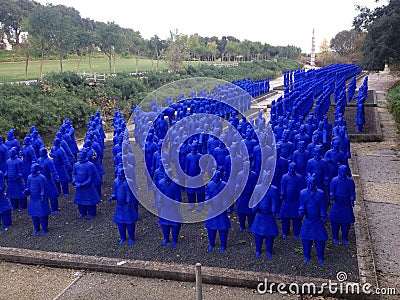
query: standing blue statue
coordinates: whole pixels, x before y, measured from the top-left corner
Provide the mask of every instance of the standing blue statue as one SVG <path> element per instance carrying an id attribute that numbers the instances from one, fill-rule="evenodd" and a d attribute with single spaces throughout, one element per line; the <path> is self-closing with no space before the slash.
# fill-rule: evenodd
<path id="1" fill-rule="evenodd" d="M 3 143 L 3 139 L 0 135 L 0 171 L 4 172 L 3 173 L 3 174 L 7 171 L 7 167 L 6 162 L 8 158 L 8 150 L 7 146 Z"/>
<path id="2" fill-rule="evenodd" d="M 304 261 L 307 265 L 310 261 L 311 248 L 314 242 L 318 260 L 320 265 L 323 265 L 324 261 L 324 253 L 325 243 L 328 238 L 328 236 L 325 225 L 327 215 L 326 194 L 321 190 L 317 188 L 317 183 L 315 174 L 310 174 L 307 178 L 307 188 L 302 190 L 300 193 L 300 200 L 299 213 L 300 217 L 304 217 L 300 232 L 300 237 L 302 241 L 304 256 Z"/>
<path id="3" fill-rule="evenodd" d="M 193 210 L 197 198 L 198 205 L 197 210 L 200 211 L 203 209 L 205 196 L 205 190 L 202 178 L 198 177 L 202 172 L 199 162 L 201 157 L 197 150 L 198 149 L 196 141 L 190 145 L 190 153 L 186 155 L 185 164 L 185 173 L 188 175 L 186 191 L 188 199 L 189 205 L 188 210 Z"/>
<path id="4" fill-rule="evenodd" d="M 299 215 L 298 216 L 300 191 L 304 189 L 305 186 L 304 177 L 296 172 L 296 163 L 291 162 L 288 167 L 288 173 L 283 176 L 281 182 L 280 196 L 282 203 L 280 214 L 282 226 L 282 238 L 286 239 L 289 233 L 290 229 L 290 221 L 292 221 L 294 239 L 297 240 L 299 236 L 301 224 L 301 219 Z"/>
<path id="5" fill-rule="evenodd" d="M 10 202 L 7 198 L 4 193 L 5 189 L 5 184 L 3 172 L 0 169 L 0 219 L 3 225 L 0 229 L 1 230 L 7 230 L 10 225 L 11 227 L 12 221 L 12 208 L 13 208 Z"/>
<path id="6" fill-rule="evenodd" d="M 5 143 L 5 144 L 7 147 L 9 152 L 14 146 L 16 149 L 18 155 L 20 151 L 20 144 L 19 140 L 16 139 L 14 135 L 15 129 L 10 129 L 7 134 L 7 139 Z"/>
<path id="7" fill-rule="evenodd" d="M 123 167 L 118 169 L 117 177 L 114 181 L 114 187 L 112 196 L 111 196 L 108 201 L 117 200 L 117 202 L 114 213 L 113 222 L 117 223 L 120 238 L 119 245 L 123 245 L 126 240 L 126 232 L 128 232 L 129 239 L 127 243 L 128 247 L 134 244 L 135 238 L 135 224 L 138 219 L 138 215 L 134 205 L 135 201 L 135 196 L 131 191 L 125 176 Z"/>
<path id="8" fill-rule="evenodd" d="M 37 159 L 34 148 L 32 147 L 31 142 L 31 138 L 28 134 L 24 139 L 24 141 L 20 154 L 23 158 L 24 172 L 24 177 L 25 181 L 26 181 L 31 172 L 31 167 L 32 163 L 36 161 Z"/>
<path id="9" fill-rule="evenodd" d="M 69 161 L 65 152 L 61 146 L 61 140 L 58 138 L 54 138 L 54 143 L 49 155 L 53 158 L 54 165 L 56 169 L 59 176 L 60 182 L 58 185 L 59 192 L 63 191 L 64 197 L 69 197 L 69 182 L 71 182 L 71 176 L 69 175 L 72 170 L 71 162 Z"/>
<path id="10" fill-rule="evenodd" d="M 41 168 L 41 174 L 45 176 L 47 181 L 47 184 L 45 188 L 45 193 L 46 197 L 50 199 L 51 210 L 54 215 L 57 215 L 59 210 L 58 202 L 58 198 L 60 194 L 56 183 L 60 183 L 60 179 L 54 165 L 53 161 L 48 157 L 48 153 L 46 148 L 42 147 L 39 152 L 40 152 L 40 157 L 37 162 Z"/>
<path id="11" fill-rule="evenodd" d="M 97 170 L 93 163 L 89 162 L 87 156 L 88 152 L 85 148 L 80 151 L 79 156 L 79 160 L 74 166 L 73 170 L 73 174 L 74 178 L 72 183 L 76 188 L 74 203 L 78 205 L 79 214 L 78 219 L 80 219 L 87 215 L 86 220 L 91 220 L 96 214 L 97 209 L 96 205 L 100 202 L 100 198 L 95 188 L 95 182 L 97 174 Z"/>
<path id="12" fill-rule="evenodd" d="M 163 241 L 160 246 L 165 246 L 169 243 L 170 239 L 169 238 L 171 233 L 172 237 L 172 241 L 170 247 L 175 248 L 177 244 L 182 222 L 183 222 L 183 217 L 180 210 L 180 204 L 182 201 L 181 191 L 181 187 L 172 180 L 172 169 L 167 169 L 164 176 L 164 179 L 160 180 L 159 184 L 159 188 L 163 195 L 161 197 L 160 204 L 159 225 L 161 226 L 163 234 Z"/>
<path id="13" fill-rule="evenodd" d="M 24 211 L 27 207 L 27 199 L 23 192 L 25 188 L 25 184 L 23 174 L 23 163 L 21 159 L 17 155 L 17 150 L 14 146 L 9 152 L 10 156 L 6 163 L 7 165 L 7 172 L 4 174 L 7 179 L 7 195 L 9 198 L 14 210 L 19 209 L 19 211 Z"/>
<path id="14" fill-rule="evenodd" d="M 34 231 L 29 235 L 33 236 L 37 234 L 40 230 L 40 226 L 42 229 L 38 236 L 42 236 L 48 232 L 48 223 L 50 212 L 50 207 L 45 192 L 45 187 L 47 183 L 46 179 L 44 175 L 40 174 L 40 165 L 36 163 L 32 163 L 31 173 L 28 177 L 25 191 L 23 192 L 27 195 L 30 195 L 30 199 L 28 209 L 28 213 L 32 218 L 32 222 L 34 227 Z"/>
<path id="15" fill-rule="evenodd" d="M 251 228 L 251 231 L 254 235 L 256 251 L 256 257 L 259 258 L 261 254 L 261 250 L 264 238 L 266 245 L 267 259 L 272 259 L 272 251 L 275 237 L 279 235 L 279 230 L 275 219 L 276 209 L 277 189 L 275 186 L 271 185 L 267 187 L 270 176 L 269 172 L 264 171 L 262 177 L 261 183 L 256 186 L 254 191 L 253 198 L 255 202 L 259 201 L 257 205 L 253 209 L 256 213 L 254 221 Z M 268 187 L 268 190 L 265 194 L 265 191 Z"/>
<path id="16" fill-rule="evenodd" d="M 209 242 L 208 252 L 212 251 L 215 245 L 216 235 L 218 230 L 221 246 L 220 253 L 224 253 L 226 249 L 227 245 L 227 239 L 229 230 L 231 226 L 227 211 L 228 200 L 224 192 L 221 192 L 224 188 L 226 184 L 222 179 L 223 174 L 221 170 L 217 170 L 213 178 L 206 186 L 206 204 L 210 206 L 205 224 L 205 228 L 207 229 Z"/>
<path id="17" fill-rule="evenodd" d="M 254 220 L 255 214 L 254 210 L 249 207 L 249 203 L 255 187 L 257 183 L 258 178 L 256 173 L 250 169 L 250 165 L 249 161 L 243 161 L 243 169 L 237 175 L 237 179 L 236 190 L 242 191 L 236 202 L 236 211 L 238 215 L 239 221 L 239 231 L 242 232 L 246 227 L 245 223 L 247 218 L 248 225 L 248 229 L 250 229 Z M 248 171 L 248 176 L 245 175 Z"/>
<path id="18" fill-rule="evenodd" d="M 355 198 L 355 185 L 352 178 L 347 177 L 348 171 L 346 165 L 341 165 L 338 170 L 338 176 L 332 179 L 330 186 L 330 197 L 332 202 L 332 206 L 330 211 L 329 218 L 331 225 L 333 242 L 338 245 L 338 236 L 340 228 L 342 232 L 342 243 L 347 246 L 348 242 L 348 235 L 351 225 L 355 220 L 353 209 Z"/>

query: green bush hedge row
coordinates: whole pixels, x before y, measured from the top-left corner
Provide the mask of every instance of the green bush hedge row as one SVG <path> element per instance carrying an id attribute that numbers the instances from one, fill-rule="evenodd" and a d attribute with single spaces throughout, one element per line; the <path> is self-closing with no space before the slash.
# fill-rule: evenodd
<path id="1" fill-rule="evenodd" d="M 390 89 L 387 96 L 388 100 L 389 108 L 389 110 L 393 115 L 396 121 L 399 130 L 400 132 L 400 82 L 399 82 Z"/>

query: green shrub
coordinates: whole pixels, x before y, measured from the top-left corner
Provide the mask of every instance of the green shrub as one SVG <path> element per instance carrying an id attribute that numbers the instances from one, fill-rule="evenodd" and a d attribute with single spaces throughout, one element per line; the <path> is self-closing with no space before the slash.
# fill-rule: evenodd
<path id="1" fill-rule="evenodd" d="M 389 110 L 393 115 L 397 124 L 399 131 L 400 129 L 400 82 L 397 83 L 397 84 L 392 87 L 389 91 L 387 96 L 388 102 L 388 106 Z"/>

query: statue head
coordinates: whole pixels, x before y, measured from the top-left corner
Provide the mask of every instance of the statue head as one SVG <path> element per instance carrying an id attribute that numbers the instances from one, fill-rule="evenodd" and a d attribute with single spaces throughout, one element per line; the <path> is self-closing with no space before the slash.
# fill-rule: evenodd
<path id="1" fill-rule="evenodd" d="M 41 169 L 39 164 L 37 163 L 33 163 L 31 166 L 31 173 L 34 177 L 35 176 L 40 173 L 40 169 Z"/>
<path id="2" fill-rule="evenodd" d="M 10 149 L 9 156 L 10 154 L 10 158 L 15 159 L 17 156 L 17 148 L 13 147 Z"/>
<path id="3" fill-rule="evenodd" d="M 310 172 L 307 176 L 306 180 L 307 184 L 307 187 L 308 189 L 313 191 L 317 189 L 316 178 L 316 177 L 315 173 L 311 174 Z"/>
<path id="4" fill-rule="evenodd" d="M 79 158 L 78 156 L 79 162 L 86 162 L 88 159 L 88 152 L 86 148 L 83 148 L 79 153 Z"/>
<path id="5" fill-rule="evenodd" d="M 338 174 L 340 178 L 347 178 L 348 169 L 346 165 L 343 165 L 339 166 L 338 170 Z"/>
<path id="6" fill-rule="evenodd" d="M 42 147 L 41 147 L 39 151 L 40 157 L 44 157 L 44 158 L 48 156 L 48 153 L 46 148 Z"/>

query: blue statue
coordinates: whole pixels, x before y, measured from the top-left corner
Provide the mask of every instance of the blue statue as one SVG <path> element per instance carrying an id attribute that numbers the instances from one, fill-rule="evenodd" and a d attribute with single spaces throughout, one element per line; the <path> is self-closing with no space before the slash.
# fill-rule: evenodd
<path id="1" fill-rule="evenodd" d="M 32 132 L 31 141 L 32 147 L 34 148 L 36 157 L 40 157 L 40 153 L 39 153 L 41 148 L 45 146 L 37 130 L 35 130 Z"/>
<path id="2" fill-rule="evenodd" d="M 58 138 L 54 138 L 54 143 L 52 148 L 49 154 L 53 159 L 54 165 L 59 176 L 60 182 L 58 185 L 59 192 L 63 191 L 64 197 L 68 197 L 69 193 L 69 182 L 71 182 L 71 178 L 70 174 L 72 171 L 72 167 L 63 148 L 61 146 L 61 140 Z"/>
<path id="3" fill-rule="evenodd" d="M 246 219 L 247 217 L 248 227 L 250 229 L 254 220 L 255 213 L 249 206 L 250 200 L 257 182 L 258 177 L 256 173 L 250 169 L 250 164 L 247 160 L 243 162 L 243 169 L 237 175 L 236 190 L 242 191 L 236 202 L 236 211 L 238 215 L 240 228 L 239 229 L 240 232 L 246 228 Z M 248 171 L 248 176 L 245 175 Z"/>
<path id="4" fill-rule="evenodd" d="M 289 134 L 289 130 L 284 130 L 281 141 L 279 142 L 281 150 L 281 154 L 280 152 L 281 157 L 285 158 L 286 159 L 291 160 L 294 150 L 295 150 L 294 145 L 293 143 L 288 140 Z"/>
<path id="5" fill-rule="evenodd" d="M 48 232 L 48 223 L 50 212 L 50 207 L 45 192 L 45 187 L 47 183 L 46 179 L 44 175 L 40 174 L 40 165 L 36 163 L 32 163 L 31 173 L 28 177 L 25 191 L 23 192 L 27 195 L 30 195 L 30 199 L 28 209 L 28 213 L 32 218 L 32 222 L 34 227 L 34 231 L 29 235 L 33 236 L 37 234 L 40 230 L 40 226 L 42 229 L 38 236 L 42 236 Z"/>
<path id="6" fill-rule="evenodd" d="M 296 165 L 296 172 L 305 177 L 306 173 L 306 169 L 307 163 L 310 158 L 310 153 L 306 149 L 306 144 L 303 140 L 298 143 L 298 149 L 293 153 L 292 160 Z"/>
<path id="7" fill-rule="evenodd" d="M 329 167 L 329 176 L 330 180 L 338 175 L 338 169 L 340 165 L 348 165 L 348 162 L 344 154 L 340 149 L 340 145 L 338 140 L 333 140 L 332 143 L 332 148 L 325 153 L 324 158 L 328 163 Z"/>
<path id="8" fill-rule="evenodd" d="M 24 172 L 24 178 L 26 181 L 31 172 L 31 167 L 32 163 L 36 161 L 37 159 L 34 148 L 32 147 L 31 142 L 31 138 L 28 134 L 24 139 L 24 141 L 20 154 L 23 158 Z"/>
<path id="9" fill-rule="evenodd" d="M 112 196 L 111 196 L 108 201 L 117 200 L 117 202 L 114 213 L 113 222 L 117 223 L 120 238 L 119 245 L 123 245 L 126 240 L 126 232 L 128 232 L 129 239 L 127 243 L 128 247 L 134 244 L 135 238 L 135 223 L 138 219 L 138 214 L 135 208 L 135 197 L 130 188 L 126 179 L 125 174 L 123 168 L 119 168 L 118 171 L 117 177 L 114 181 L 114 187 Z"/>
<path id="10" fill-rule="evenodd" d="M 332 179 L 330 186 L 330 197 L 332 202 L 332 206 L 330 211 L 329 218 L 331 225 L 333 242 L 338 245 L 338 236 L 340 228 L 342 232 L 342 242 L 344 245 L 348 244 L 348 234 L 350 229 L 351 223 L 354 223 L 355 219 L 353 209 L 355 198 L 355 185 L 353 179 L 347 177 L 348 167 L 344 165 L 341 165 L 338 170 L 338 176 Z"/>
<path id="11" fill-rule="evenodd" d="M 211 206 L 210 207 L 205 223 L 205 227 L 208 232 L 209 243 L 208 252 L 212 251 L 215 245 L 216 235 L 218 230 L 221 246 L 220 253 L 224 253 L 226 249 L 227 245 L 227 240 L 228 234 L 231 224 L 226 209 L 228 202 L 227 198 L 222 191 L 226 184 L 222 179 L 223 173 L 219 170 L 217 170 L 213 178 L 206 186 L 206 204 Z"/>
<path id="12" fill-rule="evenodd" d="M 257 205 L 253 209 L 256 214 L 254 221 L 250 230 L 254 235 L 256 251 L 256 257 L 259 258 L 261 254 L 261 250 L 264 238 L 266 246 L 267 259 L 272 259 L 272 251 L 275 237 L 279 235 L 279 230 L 275 219 L 276 209 L 277 190 L 275 186 L 271 185 L 267 187 L 270 175 L 269 172 L 264 171 L 262 177 L 261 183 L 256 186 L 254 192 L 253 199 L 255 202 L 259 201 Z M 268 187 L 268 190 L 265 194 L 265 191 Z M 263 196 L 263 199 L 259 199 Z"/>
<path id="13" fill-rule="evenodd" d="M 6 162 L 8 158 L 8 150 L 7 146 L 3 143 L 3 139 L 0 135 L 0 171 L 4 172 L 3 173 L 3 174 L 7 171 L 7 167 Z"/>
<path id="14" fill-rule="evenodd" d="M 290 221 L 292 221 L 294 239 L 297 240 L 299 236 L 301 224 L 301 219 L 299 215 L 298 216 L 300 191 L 304 189 L 305 186 L 304 177 L 296 172 L 296 163 L 291 162 L 288 167 L 288 173 L 282 176 L 281 185 L 280 196 L 282 203 L 280 214 L 282 226 L 282 237 L 284 240 L 288 236 L 290 229 Z"/>
<path id="15" fill-rule="evenodd" d="M 95 182 L 97 174 L 97 170 L 93 163 L 88 161 L 88 153 L 85 148 L 80 151 L 79 156 L 79 161 L 74 165 L 73 172 L 73 181 L 72 183 L 76 188 L 74 203 L 78 205 L 79 214 L 78 219 L 80 219 L 87 215 L 86 220 L 91 220 L 96 214 L 97 209 L 96 205 L 100 202 L 100 198 L 95 188 Z"/>
<path id="16" fill-rule="evenodd" d="M 160 204 L 159 225 L 161 226 L 163 234 L 163 241 L 160 246 L 165 246 L 169 243 L 170 239 L 170 235 L 172 235 L 172 241 L 170 247 L 175 248 L 177 244 L 180 230 L 183 219 L 180 209 L 180 204 L 182 201 L 181 191 L 181 187 L 172 180 L 172 169 L 167 169 L 165 173 L 164 177 L 159 183 L 159 188 L 162 194 Z"/>
<path id="17" fill-rule="evenodd" d="M 10 225 L 11 227 L 12 221 L 12 213 L 11 213 L 13 208 L 10 202 L 7 198 L 4 193 L 5 189 L 5 184 L 3 172 L 0 169 L 0 218 L 1 222 L 3 225 L 0 229 L 1 230 L 7 230 Z"/>
<path id="18" fill-rule="evenodd" d="M 6 162 L 7 167 L 7 171 L 4 175 L 7 179 L 7 195 L 9 198 L 14 210 L 19 209 L 19 211 L 24 211 L 27 207 L 27 199 L 23 192 L 25 188 L 25 184 L 23 174 L 23 163 L 21 159 L 17 155 L 17 150 L 14 146 L 9 152 L 10 157 Z"/>
<path id="19" fill-rule="evenodd" d="M 5 143 L 6 147 L 7 146 L 9 152 L 11 149 L 11 148 L 15 147 L 18 154 L 19 154 L 20 150 L 20 142 L 16 139 L 14 135 L 15 129 L 10 129 L 7 134 L 7 139 Z"/>
<path id="20" fill-rule="evenodd" d="M 318 259 L 320 265 L 323 265 L 324 261 L 324 253 L 325 243 L 328 238 L 328 235 L 325 227 L 325 223 L 327 215 L 326 194 L 321 190 L 317 188 L 316 176 L 310 174 L 307 178 L 307 188 L 302 190 L 300 193 L 300 200 L 299 213 L 300 217 L 304 217 L 301 227 L 300 236 L 302 243 L 304 255 L 304 260 L 305 264 L 309 264 L 311 249 L 314 242 Z"/>
<path id="21" fill-rule="evenodd" d="M 45 188 L 45 193 L 46 197 L 50 199 L 51 210 L 54 215 L 57 215 L 59 210 L 58 203 L 58 197 L 61 196 L 56 184 L 60 182 L 59 177 L 54 165 L 53 161 L 48 157 L 48 153 L 46 148 L 42 147 L 40 150 L 40 157 L 37 162 L 40 166 L 41 170 L 41 174 L 45 176 L 47 181 Z"/>
<path id="22" fill-rule="evenodd" d="M 186 192 L 188 198 L 189 206 L 188 210 L 194 210 L 194 203 L 196 203 L 196 197 L 198 204 L 197 210 L 200 211 L 203 209 L 205 197 L 205 190 L 202 178 L 198 177 L 202 172 L 199 162 L 201 157 L 197 150 L 197 143 L 195 142 L 190 145 L 190 153 L 186 155 L 185 164 L 185 173 L 189 176 L 187 180 Z"/>
<path id="23" fill-rule="evenodd" d="M 308 174 L 315 174 L 316 176 L 316 182 L 318 189 L 320 189 L 325 192 L 327 192 L 327 190 L 329 182 L 329 168 L 328 164 L 326 160 L 322 158 L 322 151 L 323 151 L 321 146 L 320 146 L 316 148 L 314 157 L 310 159 L 307 163 L 306 172 Z"/>

